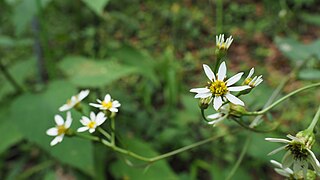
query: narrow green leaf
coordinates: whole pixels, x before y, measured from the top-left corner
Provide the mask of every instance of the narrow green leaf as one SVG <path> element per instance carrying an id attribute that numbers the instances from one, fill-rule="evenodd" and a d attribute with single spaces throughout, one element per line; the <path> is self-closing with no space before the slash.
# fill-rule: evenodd
<path id="1" fill-rule="evenodd" d="M 102 15 L 104 7 L 108 4 L 109 0 L 82 0 L 86 5 L 98 15 Z"/>

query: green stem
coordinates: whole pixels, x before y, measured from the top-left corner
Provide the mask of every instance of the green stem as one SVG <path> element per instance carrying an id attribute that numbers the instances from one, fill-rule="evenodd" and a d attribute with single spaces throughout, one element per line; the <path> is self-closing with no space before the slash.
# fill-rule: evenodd
<path id="1" fill-rule="evenodd" d="M 86 139 L 94 141 L 99 141 L 100 140 L 99 137 L 94 136 L 90 135 L 85 135 L 87 134 L 73 132 L 71 135 L 74 135 L 80 137 L 84 139 Z"/>
<path id="2" fill-rule="evenodd" d="M 222 33 L 223 29 L 223 0 L 217 0 L 216 3 L 216 18 L 217 26 L 216 24 L 217 32 L 216 34 L 218 34 Z"/>
<path id="3" fill-rule="evenodd" d="M 177 149 L 161 155 L 154 157 L 150 158 L 146 157 L 140 155 L 125 149 L 123 149 L 103 139 L 101 141 L 98 137 L 90 136 L 85 136 L 81 134 L 77 133 L 76 135 L 83 138 L 95 141 L 99 141 L 106 146 L 109 147 L 115 151 L 132 157 L 149 163 L 154 163 L 152 162 L 158 161 L 177 154 L 188 150 L 207 143 L 217 139 L 226 135 L 228 134 L 224 134 L 216 136 L 211 137 L 203 140 L 184 147 Z M 230 134 L 233 134 L 237 131 L 234 131 Z"/>
<path id="4" fill-rule="evenodd" d="M 111 135 L 103 129 L 100 127 L 98 127 L 98 131 L 102 134 L 108 139 L 110 140 L 111 139 Z"/>
<path id="5" fill-rule="evenodd" d="M 113 116 L 111 119 L 111 143 L 114 147 L 115 145 L 115 119 Z"/>
<path id="6" fill-rule="evenodd" d="M 292 92 L 281 98 L 266 108 L 260 111 L 250 112 L 246 112 L 242 114 L 244 115 L 252 116 L 261 115 L 267 112 L 274 107 L 290 97 L 305 90 L 319 86 L 320 86 L 320 83 L 316 83 L 314 84 L 313 84 L 303 87 Z"/>
<path id="7" fill-rule="evenodd" d="M 18 179 L 29 179 L 30 177 L 31 176 L 36 173 L 53 165 L 53 162 L 51 161 L 47 161 L 43 162 L 32 167 L 31 167 L 22 173 L 16 178 Z"/>
<path id="8" fill-rule="evenodd" d="M 201 114 L 203 118 L 206 122 L 210 122 L 209 121 L 205 116 L 204 111 L 205 110 L 201 108 Z"/>
<path id="9" fill-rule="evenodd" d="M 271 130 L 260 130 L 253 128 L 252 128 L 249 126 L 248 126 L 239 120 L 235 119 L 232 119 L 242 127 L 253 132 L 260 133 L 265 133 L 270 132 L 275 130 L 277 126 L 274 128 L 269 129 Z"/>
<path id="10" fill-rule="evenodd" d="M 320 118 L 320 105 L 311 123 L 307 129 L 308 130 L 313 131 L 316 124 Z"/>
<path id="11" fill-rule="evenodd" d="M 15 89 L 17 93 L 19 93 L 23 92 L 23 89 L 17 82 L 13 77 L 8 71 L 4 64 L 3 64 L 1 60 L 0 61 L 0 70 L 4 76 Z"/>
<path id="12" fill-rule="evenodd" d="M 242 162 L 248 148 L 250 144 L 251 136 L 248 136 L 246 139 L 245 144 L 236 163 L 229 174 L 228 175 L 226 179 L 226 180 L 230 180 L 235 173 L 239 167 L 241 163 Z"/>

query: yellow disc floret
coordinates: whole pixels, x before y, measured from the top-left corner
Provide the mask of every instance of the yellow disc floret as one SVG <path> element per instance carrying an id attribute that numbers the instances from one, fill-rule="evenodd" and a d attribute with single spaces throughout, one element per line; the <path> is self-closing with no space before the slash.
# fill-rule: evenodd
<path id="1" fill-rule="evenodd" d="M 64 133 L 68 130 L 67 129 L 64 125 L 58 125 L 57 128 L 58 132 L 58 136 L 64 134 L 66 134 Z"/>
<path id="2" fill-rule="evenodd" d="M 225 82 L 221 81 L 213 81 L 215 82 L 211 82 L 209 85 L 209 88 L 213 95 L 214 94 L 216 96 L 220 96 L 225 95 L 228 91 L 227 87 Z"/>
<path id="3" fill-rule="evenodd" d="M 112 102 L 111 101 L 107 102 L 103 101 L 101 104 L 104 108 L 109 109 L 112 107 Z"/>
<path id="4" fill-rule="evenodd" d="M 92 127 L 93 129 L 96 123 L 94 121 L 90 121 L 87 125 L 87 127 L 91 129 Z"/>

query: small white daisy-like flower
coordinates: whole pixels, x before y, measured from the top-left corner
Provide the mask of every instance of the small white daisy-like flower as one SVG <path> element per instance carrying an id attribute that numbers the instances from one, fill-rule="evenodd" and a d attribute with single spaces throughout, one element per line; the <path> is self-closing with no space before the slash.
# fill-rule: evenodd
<path id="1" fill-rule="evenodd" d="M 209 79 L 211 81 L 209 81 L 207 86 L 203 88 L 194 88 L 189 91 L 192 92 L 197 93 L 194 98 L 213 98 L 213 105 L 215 110 L 217 110 L 222 106 L 223 102 L 227 102 L 227 100 L 234 104 L 244 106 L 244 102 L 242 101 L 237 97 L 231 94 L 230 92 L 234 92 L 241 91 L 251 88 L 251 87 L 246 85 L 242 86 L 231 86 L 233 85 L 240 80 L 243 74 L 243 72 L 241 72 L 233 76 L 227 80 L 225 80 L 227 71 L 225 62 L 222 62 L 218 70 L 218 71 L 217 75 L 214 74 L 208 65 L 204 64 L 203 65 L 204 70 L 206 75 Z"/>
<path id="2" fill-rule="evenodd" d="M 96 116 L 94 112 L 91 112 L 90 115 L 90 120 L 88 117 L 84 116 L 81 117 L 83 118 L 79 121 L 85 126 L 83 127 L 78 128 L 77 132 L 83 132 L 87 130 L 89 130 L 90 133 L 93 133 L 97 127 L 104 123 L 107 118 L 104 114 L 103 112 L 99 112 Z"/>
<path id="3" fill-rule="evenodd" d="M 258 76 L 256 76 L 253 78 L 251 78 L 254 73 L 254 68 L 251 68 L 250 72 L 249 73 L 244 82 L 245 85 L 250 85 L 248 86 L 254 87 L 258 86 L 262 81 L 263 83 L 262 75 Z"/>
<path id="4" fill-rule="evenodd" d="M 66 121 L 64 121 L 62 117 L 59 115 L 55 115 L 54 120 L 55 118 L 56 126 L 56 127 L 51 128 L 46 131 L 46 134 L 50 136 L 57 136 L 51 141 L 50 145 L 53 146 L 62 141 L 64 136 L 70 127 L 72 122 L 71 114 L 69 111 L 67 112 Z"/>
<path id="5" fill-rule="evenodd" d="M 222 49 L 227 50 L 230 46 L 233 41 L 233 40 L 232 36 L 231 36 L 225 40 L 224 38 L 224 34 L 220 34 L 219 37 L 217 34 L 216 39 L 216 45 L 218 49 Z"/>
<path id="6" fill-rule="evenodd" d="M 287 151 L 282 160 L 282 164 L 283 168 L 289 168 L 292 164 L 293 166 L 293 172 L 298 174 L 301 170 L 303 174 L 303 176 L 305 179 L 307 174 L 308 168 L 308 163 L 310 163 L 318 175 L 320 172 L 320 164 L 315 155 L 311 150 L 311 148 L 314 142 L 314 134 L 305 136 L 303 132 L 302 130 L 302 132 L 297 134 L 296 136 L 288 135 L 286 136 L 290 139 L 289 140 L 285 139 L 275 138 L 266 138 L 265 140 L 272 142 L 277 142 L 287 144 L 283 146 L 274 150 L 267 155 L 271 155 L 274 154 L 284 149 L 288 150 Z"/>
<path id="7" fill-rule="evenodd" d="M 102 102 L 101 100 L 97 99 L 97 101 L 99 104 L 92 103 L 88 104 L 94 107 L 98 108 L 102 110 L 108 110 L 112 112 L 118 112 L 118 107 L 122 106 L 121 105 L 118 100 L 112 100 L 110 95 L 108 94 L 107 94 Z"/>
<path id="8" fill-rule="evenodd" d="M 207 123 L 214 126 L 218 123 L 222 121 L 228 117 L 230 109 L 230 105 L 229 104 L 225 104 L 227 105 L 222 106 L 217 113 L 213 114 L 207 116 L 208 119 L 212 119 L 213 120 Z"/>
<path id="9" fill-rule="evenodd" d="M 90 91 L 88 90 L 82 90 L 79 94 L 72 96 L 70 100 L 69 98 L 66 103 L 67 104 L 62 105 L 59 109 L 59 111 L 66 111 L 76 106 L 86 97 L 87 97 Z"/>

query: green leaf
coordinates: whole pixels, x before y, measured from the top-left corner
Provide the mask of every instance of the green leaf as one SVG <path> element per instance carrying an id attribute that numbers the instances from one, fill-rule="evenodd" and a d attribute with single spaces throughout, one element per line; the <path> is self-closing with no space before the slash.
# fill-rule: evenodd
<path id="1" fill-rule="evenodd" d="M 1 154 L 11 146 L 20 141 L 20 139 L 21 141 L 23 136 L 22 135 L 18 130 L 14 123 L 12 122 L 10 118 L 8 118 L 9 116 L 7 109 L 2 107 L 0 114 L 0 119 L 1 119 L 0 123 L 0 127 L 1 137 L 0 150 L 0 154 Z"/>
<path id="2" fill-rule="evenodd" d="M 320 26 L 320 14 L 315 14 L 305 13 L 301 13 L 300 15 L 300 19 L 304 21 L 313 25 L 315 25 Z"/>
<path id="3" fill-rule="evenodd" d="M 320 50 L 319 52 L 320 44 L 320 40 L 317 40 L 309 44 L 303 44 L 293 39 L 289 38 L 284 38 L 276 37 L 275 40 L 276 44 L 281 52 L 288 58 L 293 61 L 301 61 L 311 57 L 312 56 L 316 56 L 319 60 L 320 56 Z"/>
<path id="4" fill-rule="evenodd" d="M 145 167 L 148 169 L 142 168 L 135 168 L 128 165 L 121 159 L 114 162 L 116 163 L 111 164 L 111 172 L 113 176 L 117 179 L 125 179 L 123 178 L 134 180 L 149 179 L 158 180 L 162 180 L 163 178 L 173 180 L 178 179 L 178 178 L 174 173 L 168 164 L 164 161 L 159 161 L 152 164 L 148 167 Z M 157 153 L 147 144 L 137 139 L 131 138 L 127 138 L 129 139 L 123 139 L 126 146 L 130 150 L 137 153 L 147 157 L 153 157 L 157 155 Z M 126 157 L 124 158 L 128 158 L 128 160 L 132 162 L 137 162 L 130 158 Z M 139 161 L 138 163 L 139 165 L 143 162 Z"/>
<path id="5" fill-rule="evenodd" d="M 63 59 L 59 64 L 59 66 L 75 85 L 82 87 L 99 87 L 107 85 L 111 83 L 116 80 L 133 73 L 137 71 L 135 68 L 130 67 L 120 64 L 113 60 L 93 60 L 82 57 L 71 56 Z"/>
<path id="6" fill-rule="evenodd" d="M 65 163 L 77 168 L 90 175 L 94 175 L 93 156 L 93 152 L 91 143 L 82 139 L 65 137 L 62 142 L 51 148 L 49 144 L 53 137 L 46 136 L 46 130 L 54 126 L 55 126 L 54 117 L 55 114 L 61 114 L 64 118 L 67 113 L 59 113 L 58 108 L 72 95 L 78 93 L 73 86 L 63 81 L 51 83 L 47 91 L 42 94 L 25 94 L 15 100 L 11 107 L 11 117 L 15 125 L 27 140 L 36 144 L 48 152 L 54 157 L 58 159 L 60 162 Z M 74 129 L 77 124 L 80 125 L 78 121 L 79 117 L 75 117 L 75 113 L 72 113 L 73 121 L 71 128 Z"/>
<path id="7" fill-rule="evenodd" d="M 320 70 L 316 69 L 304 69 L 299 72 L 299 77 L 300 79 L 309 80 L 319 80 L 320 78 Z"/>
<path id="8" fill-rule="evenodd" d="M 8 36 L 0 36 L 0 46 L 7 48 L 9 47 L 22 46 L 28 46 L 32 45 L 33 42 L 32 39 L 14 39 Z"/>
<path id="9" fill-rule="evenodd" d="M 26 27 L 37 13 L 39 9 L 39 8 L 43 8 L 52 0 L 22 0 L 18 2 L 20 3 L 14 5 L 12 20 L 15 27 L 16 33 L 18 35 L 19 35 L 23 32 Z M 39 6 L 37 1 L 41 2 L 40 3 Z"/>
<path id="10" fill-rule="evenodd" d="M 109 0 L 82 0 L 86 5 L 98 15 L 102 15 L 104 7 L 108 4 Z"/>

